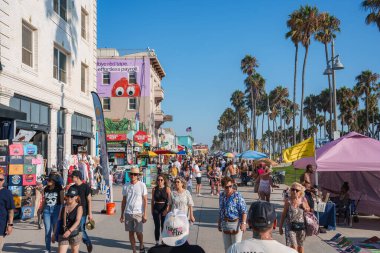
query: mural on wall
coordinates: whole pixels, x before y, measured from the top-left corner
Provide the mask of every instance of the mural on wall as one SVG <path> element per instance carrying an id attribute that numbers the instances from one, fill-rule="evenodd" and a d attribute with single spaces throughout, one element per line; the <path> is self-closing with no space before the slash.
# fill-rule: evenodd
<path id="1" fill-rule="evenodd" d="M 139 97 L 140 95 L 140 87 L 137 83 L 135 84 L 129 84 L 127 78 L 123 77 L 113 84 L 111 95 L 112 93 L 112 97 Z"/>

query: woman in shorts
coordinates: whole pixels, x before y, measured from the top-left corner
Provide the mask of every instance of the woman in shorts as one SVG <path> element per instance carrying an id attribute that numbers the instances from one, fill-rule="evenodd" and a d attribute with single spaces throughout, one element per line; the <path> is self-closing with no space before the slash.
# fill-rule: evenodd
<path id="1" fill-rule="evenodd" d="M 70 245 L 72 253 L 78 253 L 79 251 L 80 244 L 82 240 L 82 236 L 79 227 L 83 212 L 82 206 L 80 204 L 80 199 L 79 194 L 77 189 L 72 187 L 68 191 L 65 198 L 66 199 L 66 203 L 59 216 L 59 222 L 56 224 L 60 224 L 60 226 L 55 226 L 54 232 L 52 236 L 52 242 L 55 243 L 55 234 L 58 233 L 58 253 L 66 253 Z"/>

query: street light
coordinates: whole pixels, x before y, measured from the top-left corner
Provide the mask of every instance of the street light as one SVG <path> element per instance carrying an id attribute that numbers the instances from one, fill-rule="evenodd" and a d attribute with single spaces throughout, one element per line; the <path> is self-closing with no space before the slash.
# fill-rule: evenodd
<path id="1" fill-rule="evenodd" d="M 336 56 L 329 60 L 326 68 L 324 72 L 322 73 L 325 75 L 329 75 L 333 74 L 333 71 L 336 70 L 340 70 L 344 69 L 344 65 L 341 62 L 339 58 L 339 55 Z M 334 61 L 334 62 L 331 68 L 330 62 L 331 62 Z"/>

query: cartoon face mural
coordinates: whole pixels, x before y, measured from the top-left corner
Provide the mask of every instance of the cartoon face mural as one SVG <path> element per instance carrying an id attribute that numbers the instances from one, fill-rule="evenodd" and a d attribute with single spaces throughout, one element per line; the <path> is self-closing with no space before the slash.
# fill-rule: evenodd
<path id="1" fill-rule="evenodd" d="M 137 84 L 129 84 L 127 78 L 123 77 L 117 81 L 113 86 L 111 93 L 112 97 L 139 97 L 140 95 L 140 86 Z"/>

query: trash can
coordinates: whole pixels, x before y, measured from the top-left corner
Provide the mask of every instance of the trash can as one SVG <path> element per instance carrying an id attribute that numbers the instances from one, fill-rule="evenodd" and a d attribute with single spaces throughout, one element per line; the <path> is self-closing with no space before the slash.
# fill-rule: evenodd
<path id="1" fill-rule="evenodd" d="M 285 173 L 287 172 L 283 171 L 279 171 L 278 174 L 281 185 L 282 184 L 286 183 L 285 182 Z"/>

